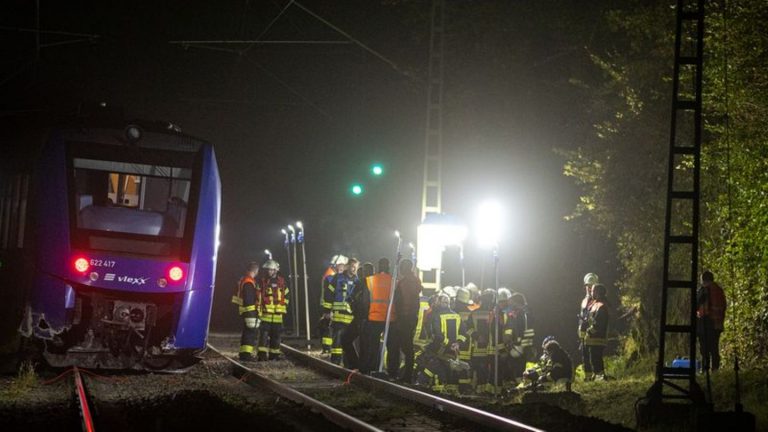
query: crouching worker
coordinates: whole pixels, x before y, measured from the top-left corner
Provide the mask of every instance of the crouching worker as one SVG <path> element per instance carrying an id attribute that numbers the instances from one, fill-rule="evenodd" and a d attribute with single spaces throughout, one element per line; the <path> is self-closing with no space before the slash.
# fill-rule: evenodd
<path id="1" fill-rule="evenodd" d="M 243 361 L 251 361 L 255 360 L 253 353 L 257 341 L 259 321 L 257 317 L 256 304 L 256 283 L 255 278 L 259 269 L 259 264 L 255 262 L 251 262 L 248 266 L 245 274 L 239 281 L 231 302 L 238 305 L 239 314 L 243 320 L 243 328 L 241 338 L 239 354 L 239 359 Z"/>
<path id="2" fill-rule="evenodd" d="M 524 373 L 524 377 L 529 384 L 528 385 L 534 387 L 550 384 L 564 385 L 567 391 L 571 391 L 571 385 L 573 378 L 573 366 L 570 356 L 562 348 L 553 336 L 547 336 L 542 343 L 543 353 L 536 369 L 529 369 Z"/>
<path id="3" fill-rule="evenodd" d="M 447 391 L 458 393 L 457 369 L 461 369 L 462 362 L 458 359 L 460 344 L 466 341 L 465 332 L 460 316 L 450 308 L 450 296 L 440 293 L 435 304 L 435 309 L 431 315 L 429 323 L 433 337 L 432 341 L 425 349 L 425 366 L 417 378 L 417 385 L 430 386 L 433 391 Z"/>
<path id="4" fill-rule="evenodd" d="M 258 361 L 279 359 L 283 317 L 286 313 L 288 288 L 286 286 L 285 280 L 279 273 L 279 264 L 273 260 L 267 260 L 262 267 L 267 273 L 259 279 L 256 298 L 256 308 L 262 321 L 259 340 L 258 353 Z"/>

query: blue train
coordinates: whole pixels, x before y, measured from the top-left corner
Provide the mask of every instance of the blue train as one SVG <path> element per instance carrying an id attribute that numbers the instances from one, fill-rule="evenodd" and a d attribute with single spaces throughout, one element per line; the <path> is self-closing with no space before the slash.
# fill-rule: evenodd
<path id="1" fill-rule="evenodd" d="M 34 232 L 33 265 L 26 309 L 21 327 L 22 334 L 42 342 L 44 359 L 54 367 L 71 366 L 114 369 L 178 369 L 192 364 L 205 347 L 211 312 L 219 235 L 221 186 L 214 150 L 211 144 L 184 134 L 172 124 L 135 121 L 129 123 L 56 129 L 46 142 L 36 167 L 29 225 Z"/>

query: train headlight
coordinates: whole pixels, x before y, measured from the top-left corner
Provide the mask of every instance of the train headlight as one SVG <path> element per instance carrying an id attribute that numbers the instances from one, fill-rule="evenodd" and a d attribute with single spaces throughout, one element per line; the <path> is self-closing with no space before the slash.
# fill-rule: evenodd
<path id="1" fill-rule="evenodd" d="M 86 258 L 80 257 L 73 262 L 75 270 L 81 273 L 85 273 L 89 268 L 90 267 L 89 262 Z"/>
<path id="2" fill-rule="evenodd" d="M 95 282 L 96 281 L 99 279 L 99 274 L 96 272 L 92 272 L 89 274 L 89 278 L 90 280 Z"/>
<path id="3" fill-rule="evenodd" d="M 161 288 L 165 288 L 167 285 L 167 280 L 164 278 L 159 278 L 157 281 L 157 285 Z"/>
<path id="4" fill-rule="evenodd" d="M 169 270 L 168 275 L 171 281 L 177 282 L 183 278 L 183 270 L 178 266 L 174 266 Z"/>

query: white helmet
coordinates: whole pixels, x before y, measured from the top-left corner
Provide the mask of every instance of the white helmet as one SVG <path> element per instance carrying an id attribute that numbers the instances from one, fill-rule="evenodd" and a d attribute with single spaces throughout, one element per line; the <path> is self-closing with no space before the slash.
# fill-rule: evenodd
<path id="1" fill-rule="evenodd" d="M 346 265 L 348 262 L 348 258 L 343 255 L 337 255 L 332 258 L 331 264 L 336 265 Z"/>
<path id="2" fill-rule="evenodd" d="M 436 304 L 442 307 L 450 307 L 450 297 L 446 294 L 443 292 L 438 295 L 436 302 Z"/>
<path id="3" fill-rule="evenodd" d="M 452 286 L 447 286 L 443 288 L 442 293 L 446 295 L 450 298 L 452 298 L 456 296 L 456 288 Z"/>
<path id="4" fill-rule="evenodd" d="M 584 277 L 583 282 L 584 280 L 584 285 L 592 285 L 596 284 L 600 281 L 599 280 L 597 275 L 593 273 L 587 273 Z"/>
<path id="5" fill-rule="evenodd" d="M 274 260 L 267 260 L 262 266 L 263 269 L 268 269 L 266 270 L 273 269 L 279 271 L 280 266 L 278 262 Z"/>
<path id="6" fill-rule="evenodd" d="M 499 302 L 504 301 L 511 299 L 512 295 L 511 291 L 508 289 L 503 287 L 498 289 L 498 300 Z"/>
<path id="7" fill-rule="evenodd" d="M 457 290 L 456 297 L 456 301 L 460 303 L 467 304 L 473 304 L 472 298 L 472 294 L 469 288 L 465 287 L 462 287 Z"/>

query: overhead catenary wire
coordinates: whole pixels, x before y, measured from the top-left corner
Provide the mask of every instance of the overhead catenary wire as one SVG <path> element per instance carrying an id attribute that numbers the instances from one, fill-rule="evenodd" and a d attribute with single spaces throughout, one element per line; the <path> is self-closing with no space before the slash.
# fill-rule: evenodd
<path id="1" fill-rule="evenodd" d="M 407 77 L 411 77 L 408 73 L 402 69 L 393 61 L 341 29 L 307 8 L 297 1 L 292 1 L 293 4 L 321 22 L 345 37 L 358 46 L 376 57 L 387 64 L 400 74 Z"/>
<path id="2" fill-rule="evenodd" d="M 294 0 L 290 0 L 274 18 L 270 22 L 260 33 L 255 39 L 259 42 L 263 36 L 269 31 L 274 24 L 286 11 L 294 2 Z M 245 54 L 256 44 L 252 43 L 240 52 L 241 54 Z"/>

